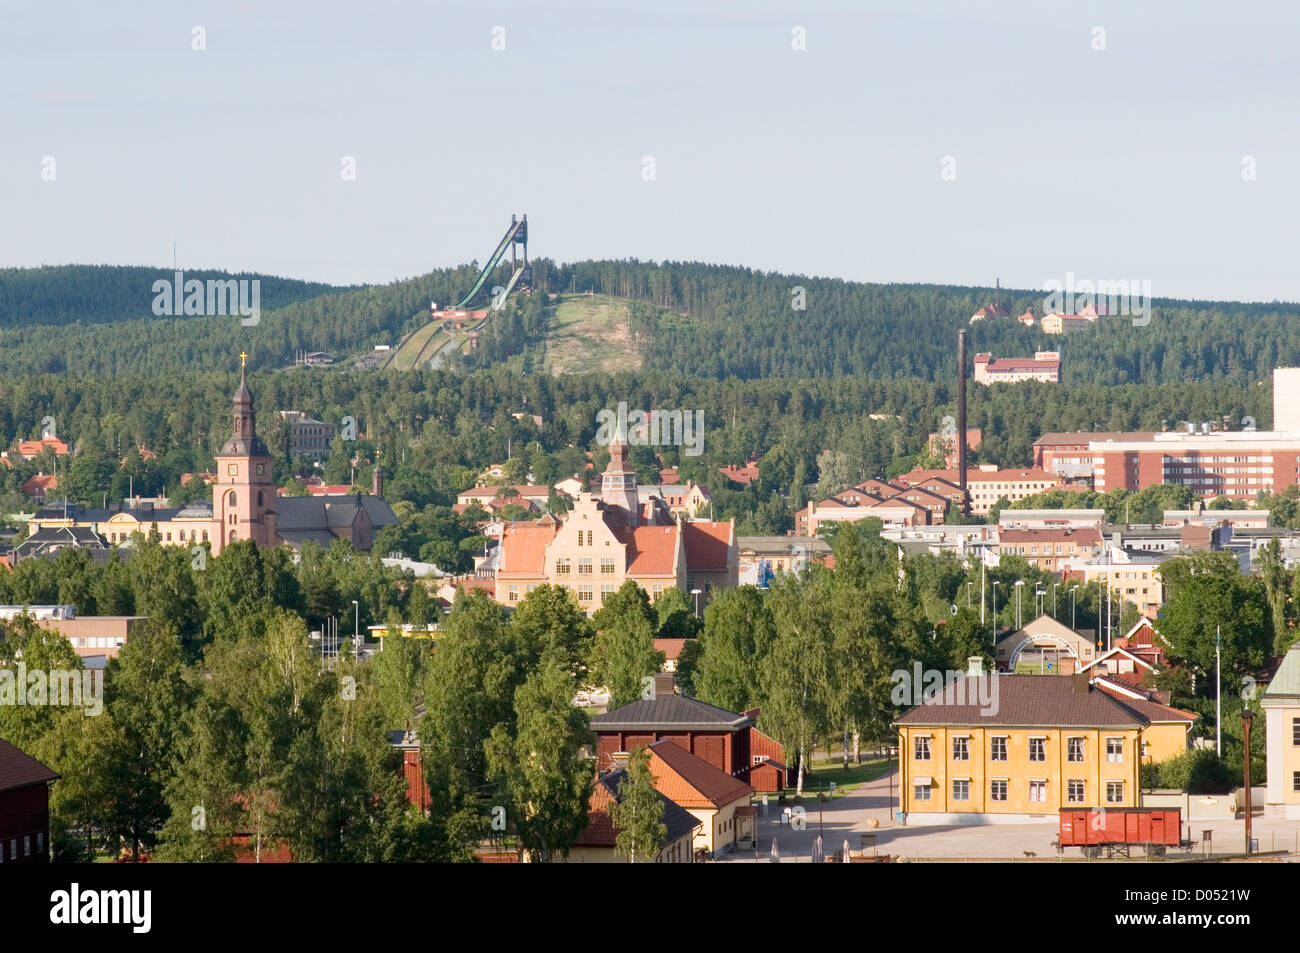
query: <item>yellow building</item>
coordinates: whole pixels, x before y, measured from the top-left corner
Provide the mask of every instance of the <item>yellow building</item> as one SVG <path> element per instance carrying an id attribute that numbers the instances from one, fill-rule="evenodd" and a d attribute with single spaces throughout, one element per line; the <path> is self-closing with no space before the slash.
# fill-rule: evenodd
<path id="1" fill-rule="evenodd" d="M 624 461 L 622 444 L 611 444 L 609 466 L 602 476 L 602 495 L 581 494 L 570 512 L 558 517 L 552 513 L 534 522 L 513 523 L 504 529 L 494 572 L 495 600 L 513 607 L 538 585 L 547 583 L 569 587 L 583 610 L 592 614 L 629 578 L 638 584 L 654 599 L 673 586 L 688 594 L 699 589 L 701 612 L 714 588 L 735 588 L 738 583 L 738 559 L 734 523 L 674 518 L 658 496 L 641 503 L 634 473 Z"/>
<path id="2" fill-rule="evenodd" d="M 1120 698 L 1089 683 L 1088 675 L 1058 676 L 981 674 L 975 669 L 967 673 L 932 673 L 946 684 L 893 723 L 900 734 L 900 809 L 908 824 L 982 824 L 1056 820 L 1061 807 L 1140 807 L 1142 764 L 1162 760 L 1168 747 L 1184 751 L 1192 716 L 1149 701 Z M 915 693 L 929 692 L 929 686 L 916 685 Z M 1153 724 L 1153 720 L 1167 717 L 1170 722 Z M 914 688 L 908 679 L 901 688 Z"/>
<path id="3" fill-rule="evenodd" d="M 1075 558 L 1060 563 L 1058 568 L 1068 573 L 1067 582 L 1081 577 L 1085 585 L 1096 583 L 1109 588 L 1112 600 L 1118 606 L 1131 601 L 1146 617 L 1154 619 L 1163 605 L 1163 588 L 1160 573 L 1160 560 L 1153 557 L 1133 556 L 1111 546 L 1107 554 L 1097 558 Z"/>
<path id="4" fill-rule="evenodd" d="M 1266 813 L 1291 819 L 1300 819 L 1300 641 L 1291 646 L 1276 674 L 1261 697 L 1260 704 L 1265 716 L 1267 771 Z"/>

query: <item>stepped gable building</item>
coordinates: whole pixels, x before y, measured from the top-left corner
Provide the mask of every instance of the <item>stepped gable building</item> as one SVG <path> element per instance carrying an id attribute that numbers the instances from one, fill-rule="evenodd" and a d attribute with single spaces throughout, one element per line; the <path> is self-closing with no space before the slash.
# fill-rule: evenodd
<path id="1" fill-rule="evenodd" d="M 375 531 L 399 520 L 388 505 L 377 496 L 360 494 L 334 497 L 278 497 L 272 477 L 271 454 L 256 433 L 254 404 L 243 366 L 246 356 L 241 354 L 241 382 L 233 398 L 232 433 L 217 455 L 217 481 L 213 488 L 213 505 L 210 538 L 215 556 L 227 545 L 243 539 L 253 539 L 261 548 L 286 544 L 298 550 L 308 539 L 327 547 L 337 538 L 348 539 L 358 550 L 370 550 Z"/>
<path id="2" fill-rule="evenodd" d="M 641 496 L 635 473 L 624 459 L 625 445 L 617 442 L 610 446 L 610 462 L 602 477 L 600 494 L 580 493 L 571 511 L 558 517 L 551 513 L 536 522 L 512 524 L 504 528 L 495 573 L 495 600 L 514 606 L 539 584 L 563 585 L 573 590 L 581 609 L 593 614 L 628 578 L 634 581 L 655 598 L 667 588 L 677 587 L 688 594 L 699 588 L 701 612 L 713 588 L 733 588 L 738 585 L 738 553 L 733 521 L 719 522 L 674 517 L 668 504 L 660 495 Z"/>

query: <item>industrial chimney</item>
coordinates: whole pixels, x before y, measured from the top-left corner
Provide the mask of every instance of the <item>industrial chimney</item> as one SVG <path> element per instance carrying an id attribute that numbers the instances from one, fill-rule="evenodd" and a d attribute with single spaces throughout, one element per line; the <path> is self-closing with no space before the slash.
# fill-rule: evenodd
<path id="1" fill-rule="evenodd" d="M 969 515 L 969 499 L 967 489 L 967 418 L 966 395 L 966 330 L 961 328 L 958 332 L 958 423 L 957 446 L 959 478 L 959 484 L 962 494 L 962 515 Z"/>

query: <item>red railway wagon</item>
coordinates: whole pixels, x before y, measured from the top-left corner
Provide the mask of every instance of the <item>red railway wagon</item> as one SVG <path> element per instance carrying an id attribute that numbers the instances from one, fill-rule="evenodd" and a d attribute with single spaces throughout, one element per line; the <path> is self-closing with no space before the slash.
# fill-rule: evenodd
<path id="1" fill-rule="evenodd" d="M 1058 847 L 1078 846 L 1086 857 L 1099 857 L 1104 850 L 1108 857 L 1118 853 L 1128 857 L 1130 848 L 1140 846 L 1151 856 L 1163 855 L 1168 847 L 1187 846 L 1182 837 L 1180 809 L 1158 808 L 1062 808 L 1059 813 L 1060 829 Z"/>

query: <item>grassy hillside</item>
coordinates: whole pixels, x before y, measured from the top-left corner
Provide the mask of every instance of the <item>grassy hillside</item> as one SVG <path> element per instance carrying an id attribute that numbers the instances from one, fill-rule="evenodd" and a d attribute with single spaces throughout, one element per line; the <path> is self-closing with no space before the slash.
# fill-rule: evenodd
<path id="1" fill-rule="evenodd" d="M 630 312 L 629 301 L 605 295 L 559 295 L 549 320 L 544 363 L 545 370 L 553 374 L 632 371 L 641 370 L 643 362 L 629 327 Z"/>

